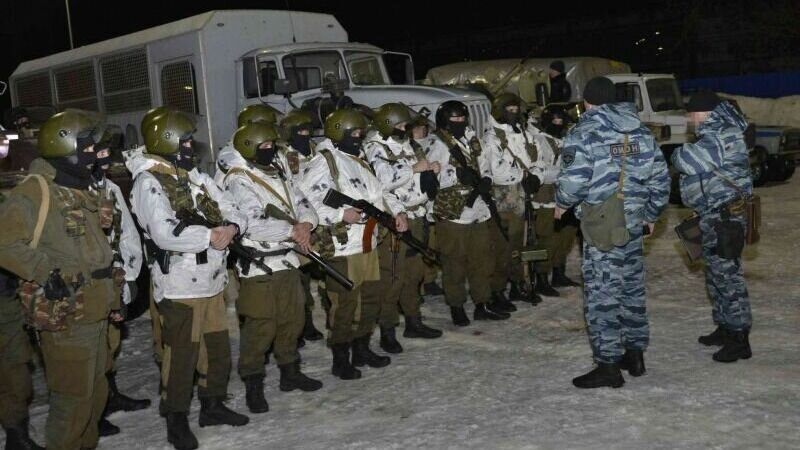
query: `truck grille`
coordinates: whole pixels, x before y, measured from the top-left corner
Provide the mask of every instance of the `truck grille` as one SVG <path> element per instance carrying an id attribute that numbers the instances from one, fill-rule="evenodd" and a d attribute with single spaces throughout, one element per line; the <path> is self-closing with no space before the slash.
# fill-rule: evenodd
<path id="1" fill-rule="evenodd" d="M 479 101 L 475 102 L 467 103 L 470 116 L 470 124 L 479 136 L 482 137 L 485 132 L 488 125 L 488 120 L 490 112 L 490 105 L 488 101 Z"/>

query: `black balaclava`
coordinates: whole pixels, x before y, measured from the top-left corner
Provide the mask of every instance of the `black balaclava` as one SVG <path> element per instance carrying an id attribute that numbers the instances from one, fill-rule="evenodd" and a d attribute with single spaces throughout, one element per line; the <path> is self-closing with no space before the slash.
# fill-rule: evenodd
<path id="1" fill-rule="evenodd" d="M 362 137 L 353 137 L 351 132 L 346 132 L 344 138 L 338 143 L 338 147 L 340 150 L 353 156 L 360 156 L 360 152 L 362 147 L 363 139 Z"/>
<path id="2" fill-rule="evenodd" d="M 275 157 L 277 149 L 272 142 L 268 148 L 261 148 L 262 142 L 256 149 L 254 162 L 258 165 L 265 167 L 271 166 Z"/>
<path id="3" fill-rule="evenodd" d="M 306 126 L 299 126 L 293 131 L 289 141 L 290 146 L 305 156 L 309 156 L 311 151 L 310 141 L 311 137 L 310 134 L 301 134 L 298 132 L 305 130 L 310 130 L 310 127 Z"/>
<path id="4" fill-rule="evenodd" d="M 468 124 L 466 120 L 462 122 L 456 122 L 449 119 L 447 123 L 447 128 L 450 133 L 457 139 L 461 139 L 465 136 L 465 132 Z"/>
<path id="5" fill-rule="evenodd" d="M 508 110 L 509 109 L 504 109 L 502 118 L 503 122 L 511 126 L 515 133 L 519 133 L 520 131 L 519 125 L 521 121 L 521 112 L 514 113 Z"/>
<path id="6" fill-rule="evenodd" d="M 403 129 L 398 128 L 394 127 L 392 131 L 391 136 L 395 141 L 400 142 L 405 142 L 408 138 L 409 137 L 407 132 Z"/>
<path id="7" fill-rule="evenodd" d="M 94 166 L 97 160 L 95 152 L 84 152 L 85 149 L 95 144 L 91 134 L 87 136 L 78 136 L 76 140 L 76 153 L 70 156 L 55 158 L 49 160 L 50 164 L 56 169 L 55 183 L 66 187 L 85 190 L 89 188 L 92 180 L 91 170 Z"/>

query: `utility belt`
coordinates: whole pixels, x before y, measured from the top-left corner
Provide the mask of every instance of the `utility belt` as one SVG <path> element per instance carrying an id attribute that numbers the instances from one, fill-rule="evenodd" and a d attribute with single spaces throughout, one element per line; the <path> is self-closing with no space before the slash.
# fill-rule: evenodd
<path id="1" fill-rule="evenodd" d="M 150 239 L 145 239 L 145 246 L 147 258 L 149 263 L 157 263 L 159 266 L 163 274 L 169 274 L 171 258 L 174 255 L 184 255 L 187 253 L 169 251 L 160 248 Z M 196 265 L 208 264 L 207 250 L 197 253 L 193 253 L 196 258 Z"/>

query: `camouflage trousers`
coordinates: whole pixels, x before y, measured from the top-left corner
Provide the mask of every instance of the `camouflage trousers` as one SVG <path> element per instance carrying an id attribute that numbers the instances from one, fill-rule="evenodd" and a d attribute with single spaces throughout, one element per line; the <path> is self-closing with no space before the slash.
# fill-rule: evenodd
<path id="1" fill-rule="evenodd" d="M 537 249 L 547 249 L 548 257 L 547 261 L 537 261 L 534 265 L 535 272 L 541 274 L 547 274 L 551 272 L 554 267 L 556 268 L 565 266 L 567 257 L 573 246 L 577 232 L 577 228 L 572 224 L 554 220 L 554 208 L 539 208 L 535 210 L 534 230 L 536 234 L 537 245 Z"/>
<path id="2" fill-rule="evenodd" d="M 508 280 L 516 282 L 523 281 L 523 265 L 518 254 L 524 249 L 523 241 L 525 221 L 523 217 L 514 212 L 501 212 L 500 216 L 504 227 L 507 233 L 508 239 L 504 237 L 495 224 L 492 229 L 493 249 L 495 257 L 495 270 L 492 277 L 491 286 L 493 292 L 500 292 L 505 290 Z"/>
<path id="3" fill-rule="evenodd" d="M 649 342 L 649 327 L 645 302 L 645 294 L 643 256 L 643 239 L 641 234 L 634 234 L 630 242 L 605 253 L 585 242 L 583 250 L 584 312 L 590 341 L 595 361 L 601 363 L 618 363 L 626 349 L 646 350 Z"/>
<path id="4" fill-rule="evenodd" d="M 732 331 L 741 331 L 750 328 L 752 323 L 751 306 L 744 278 L 743 267 L 741 258 L 730 260 L 720 258 L 717 254 L 717 234 L 713 226 L 720 220 L 720 214 L 704 214 L 699 222 L 702 233 L 703 253 L 705 264 L 705 275 L 707 291 L 712 303 L 712 316 L 714 323 Z M 743 219 L 731 218 L 740 222 L 744 225 Z"/>
<path id="5" fill-rule="evenodd" d="M 31 359 L 31 350 L 28 336 L 23 327 L 23 319 L 18 299 L 11 297 L 0 297 L 0 424 L 5 428 L 14 426 L 28 417 L 28 402 L 32 394 L 31 374 L 27 364 Z"/>
<path id="6" fill-rule="evenodd" d="M 240 320 L 240 352 L 238 366 L 239 375 L 243 378 L 252 375 L 265 375 L 265 354 L 271 345 L 278 365 L 290 364 L 298 360 L 297 341 L 302 331 L 304 322 L 304 303 L 305 299 L 299 270 L 290 269 L 275 272 L 271 275 L 264 275 L 240 279 L 241 287 L 236 305 Z"/>
<path id="7" fill-rule="evenodd" d="M 49 411 L 46 427 L 46 449 L 76 450 L 82 448 L 96 448 L 98 441 L 98 422 L 105 407 L 108 393 L 108 386 L 105 371 L 107 360 L 107 320 L 93 323 L 71 322 L 65 330 L 57 332 L 40 332 L 40 343 L 44 360 L 48 387 L 50 392 L 49 401 Z"/>
<path id="8" fill-rule="evenodd" d="M 189 299 L 163 299 L 158 304 L 161 322 L 163 346 L 163 360 L 161 366 L 162 395 L 160 409 L 162 413 L 177 412 L 189 413 L 195 377 L 197 373 L 198 397 L 226 397 L 231 360 L 226 310 L 223 294 L 219 293 L 213 297 Z"/>
<path id="9" fill-rule="evenodd" d="M 328 341 L 330 345 L 353 342 L 352 340 L 372 333 L 376 325 L 380 308 L 381 290 L 379 260 L 378 251 L 374 250 L 370 252 L 334 258 L 328 261 L 332 266 L 348 277 L 354 284 L 354 288 L 348 291 L 332 278 L 326 276 L 327 293 L 330 303 L 328 314 L 329 332 Z"/>
<path id="10" fill-rule="evenodd" d="M 463 306 L 467 299 L 466 283 L 469 283 L 470 296 L 476 305 L 488 303 L 491 297 L 491 278 L 494 272 L 495 259 L 492 236 L 494 232 L 492 228 L 497 226 L 491 219 L 481 223 L 465 224 L 460 224 L 448 221 L 441 221 L 437 223 L 437 246 L 441 256 L 443 288 L 445 292 L 446 303 L 450 306 Z"/>
<path id="11" fill-rule="evenodd" d="M 393 236 L 387 235 L 379 245 L 380 273 L 380 282 L 382 296 L 380 304 L 379 323 L 380 327 L 393 327 L 398 325 L 401 308 L 404 316 L 418 318 L 420 317 L 419 289 L 424 277 L 425 267 L 422 257 L 418 253 L 409 255 L 409 247 L 400 241 L 397 253 L 392 252 Z M 409 230 L 414 236 L 422 237 L 423 219 L 409 220 Z"/>

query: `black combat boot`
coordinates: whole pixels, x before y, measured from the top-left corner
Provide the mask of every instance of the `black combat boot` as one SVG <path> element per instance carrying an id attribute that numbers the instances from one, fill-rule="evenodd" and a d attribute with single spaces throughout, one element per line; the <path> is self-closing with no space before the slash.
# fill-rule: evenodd
<path id="1" fill-rule="evenodd" d="M 350 357 L 350 343 L 342 343 L 338 344 L 334 344 L 331 346 L 333 357 L 332 374 L 343 380 L 353 380 L 361 378 L 361 372 L 351 364 Z"/>
<path id="2" fill-rule="evenodd" d="M 313 322 L 313 317 L 312 312 L 310 308 L 305 308 L 305 322 L 303 331 L 302 338 L 309 341 L 315 341 L 319 340 L 323 338 L 323 334 L 316 328 Z"/>
<path id="3" fill-rule="evenodd" d="M 116 381 L 116 372 L 113 371 L 106 374 L 109 388 L 109 394 L 105 410 L 105 414 L 106 416 L 118 411 L 125 411 L 127 412 L 140 410 L 148 408 L 151 404 L 151 399 L 134 399 L 119 392 Z"/>
<path id="4" fill-rule="evenodd" d="M 546 297 L 559 297 L 559 293 L 552 287 L 549 281 L 547 273 L 536 273 L 536 280 L 534 290 L 536 293 Z"/>
<path id="5" fill-rule="evenodd" d="M 580 388 L 587 389 L 603 387 L 609 387 L 618 388 L 624 385 L 624 381 L 619 364 L 612 364 L 598 363 L 596 368 L 586 374 L 573 379 L 573 383 L 575 387 Z"/>
<path id="6" fill-rule="evenodd" d="M 493 308 L 492 304 L 479 304 L 475 306 L 473 318 L 475 321 L 482 320 L 505 320 L 510 318 L 510 314 L 504 312 Z"/>
<path id="7" fill-rule="evenodd" d="M 29 437 L 29 421 L 27 418 L 8 428 L 3 427 L 6 434 L 5 450 L 44 450 L 44 448 L 38 445 Z"/>
<path id="8" fill-rule="evenodd" d="M 509 313 L 517 311 L 517 309 L 509 299 L 505 295 L 503 292 L 493 292 L 491 298 L 491 304 L 493 305 L 495 310 L 504 312 Z"/>
<path id="9" fill-rule="evenodd" d="M 310 392 L 318 390 L 323 386 L 322 382 L 311 378 L 302 373 L 299 366 L 299 361 L 287 364 L 279 365 L 280 373 L 280 380 L 279 389 L 284 392 L 288 392 L 298 389 L 305 392 Z"/>
<path id="10" fill-rule="evenodd" d="M 257 375 L 249 375 L 243 378 L 246 390 L 246 404 L 250 412 L 256 414 L 265 413 L 269 411 L 269 406 L 264 394 L 264 376 L 256 374 Z"/>
<path id="11" fill-rule="evenodd" d="M 637 350 L 627 349 L 626 350 L 620 363 L 621 370 L 627 371 L 631 376 L 636 377 L 643 376 L 646 372 L 643 354 L 645 353 L 641 350 Z"/>
<path id="12" fill-rule="evenodd" d="M 424 295 L 429 296 L 440 296 L 444 295 L 443 289 L 434 281 L 423 285 L 423 289 Z"/>
<path id="13" fill-rule="evenodd" d="M 469 325 L 470 321 L 467 315 L 463 306 L 451 306 L 450 309 L 452 321 L 455 326 L 463 327 Z"/>
<path id="14" fill-rule="evenodd" d="M 190 428 L 188 422 L 188 418 L 186 413 L 180 413 L 172 412 L 166 414 L 166 419 L 168 436 L 168 442 L 172 444 L 176 450 L 192 450 L 197 449 L 199 445 L 197 440 Z"/>
<path id="15" fill-rule="evenodd" d="M 531 287 L 525 287 L 525 283 L 522 281 L 512 281 L 509 293 L 509 299 L 512 301 L 519 301 L 529 303 L 534 306 L 542 302 L 541 296 L 537 295 Z"/>
<path id="16" fill-rule="evenodd" d="M 352 363 L 354 367 L 361 367 L 366 365 L 373 368 L 381 368 L 387 366 L 391 363 L 391 358 L 387 356 L 382 356 L 375 353 L 369 347 L 371 337 L 371 333 L 367 335 L 353 340 Z"/>
<path id="17" fill-rule="evenodd" d="M 433 339 L 441 337 L 443 333 L 440 330 L 429 327 L 423 323 L 420 317 L 407 317 L 405 319 L 405 329 L 403 335 L 406 338 L 414 338 Z"/>
<path id="18" fill-rule="evenodd" d="M 560 266 L 558 267 L 553 267 L 552 276 L 552 287 L 577 287 L 580 285 L 566 276 L 566 271 L 565 266 Z"/>
<path id="19" fill-rule="evenodd" d="M 396 336 L 396 327 L 386 327 L 380 326 L 380 342 L 379 344 L 382 349 L 388 353 L 393 354 L 403 353 L 403 348 L 401 344 L 397 341 Z"/>
<path id="20" fill-rule="evenodd" d="M 199 423 L 200 427 L 222 425 L 239 426 L 243 426 L 249 423 L 249 417 L 235 412 L 227 407 L 223 402 L 223 397 L 200 397 L 201 409 L 199 417 Z"/>
<path id="21" fill-rule="evenodd" d="M 724 330 L 724 342 L 722 348 L 711 356 L 717 362 L 729 363 L 734 362 L 740 359 L 748 359 L 752 357 L 752 354 L 749 342 L 749 330 L 736 331 Z"/>
<path id="22" fill-rule="evenodd" d="M 722 346 L 724 343 L 725 333 L 725 329 L 720 326 L 716 326 L 718 327 L 710 334 L 701 336 L 698 338 L 698 342 L 703 345 L 708 346 Z"/>
<path id="23" fill-rule="evenodd" d="M 105 437 L 115 435 L 120 433 L 120 428 L 112 423 L 105 417 L 101 417 L 98 423 L 98 433 L 99 437 Z"/>

